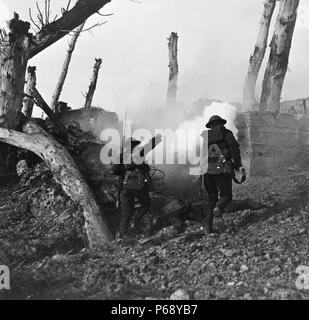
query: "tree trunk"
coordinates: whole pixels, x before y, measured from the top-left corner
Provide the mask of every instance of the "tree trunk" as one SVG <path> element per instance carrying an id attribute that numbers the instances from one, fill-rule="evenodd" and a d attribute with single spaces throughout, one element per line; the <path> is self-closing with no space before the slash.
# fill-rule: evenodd
<path id="1" fill-rule="evenodd" d="M 92 102 L 96 88 L 98 77 L 99 71 L 102 63 L 102 59 L 95 59 L 95 64 L 94 64 L 92 77 L 90 83 L 90 84 L 86 97 L 85 105 L 84 107 L 85 109 L 90 108 L 91 108 Z"/>
<path id="2" fill-rule="evenodd" d="M 281 0 L 279 11 L 272 40 L 270 45 L 271 49 L 270 55 L 266 71 L 264 76 L 260 106 L 260 110 L 268 110 L 278 114 L 280 110 L 280 99 L 285 76 L 287 71 L 290 51 L 297 15 L 297 9 L 299 4 L 299 0 Z"/>
<path id="3" fill-rule="evenodd" d="M 250 56 L 249 67 L 247 75 L 244 86 L 242 107 L 243 111 L 258 110 L 259 106 L 255 96 L 256 84 L 258 76 L 265 54 L 267 46 L 267 43 L 271 21 L 276 4 L 276 0 L 265 0 L 264 5 L 264 9 L 262 17 L 260 22 L 260 26 L 256 43 L 254 53 Z"/>
<path id="4" fill-rule="evenodd" d="M 85 24 L 85 22 L 82 24 L 75 30 L 71 40 L 68 46 L 68 48 L 66 56 L 60 76 L 53 95 L 51 103 L 51 109 L 55 112 L 57 112 L 56 107 L 60 97 L 68 71 L 72 56 L 74 50 L 76 45 L 77 40 Z"/>
<path id="5" fill-rule="evenodd" d="M 80 173 L 78 168 L 68 151 L 60 144 L 56 141 L 37 125 L 31 122 L 27 122 L 24 127 L 24 133 L 6 129 L 0 127 L 0 141 L 9 144 L 32 151 L 45 161 L 51 170 L 55 179 L 62 187 L 65 193 L 82 208 L 85 221 L 85 225 L 90 247 L 103 244 L 113 239 L 105 220 L 100 210 L 90 189 Z"/>
<path id="6" fill-rule="evenodd" d="M 30 23 L 19 20 L 19 17 L 15 12 L 14 17 L 9 23 L 9 32 L 8 36 L 0 41 L 0 64 L 1 68 L 0 73 L 0 127 L 17 130 L 19 125 L 19 115 L 21 114 L 24 91 L 25 76 L 28 60 L 62 38 L 72 30 L 82 24 L 88 17 L 97 12 L 105 5 L 112 0 L 77 0 L 75 6 L 70 10 L 65 12 L 62 17 L 47 25 L 34 36 L 29 33 Z M 15 173 L 15 168 L 16 150 L 10 146 L 0 144 L 0 176 L 13 170 Z"/>
<path id="7" fill-rule="evenodd" d="M 167 106 L 175 106 L 176 104 L 177 92 L 178 72 L 179 74 L 178 61 L 178 37 L 177 33 L 173 32 L 168 40 L 169 40 L 168 44 L 169 54 L 169 81 L 168 85 L 167 102 Z"/>
<path id="8" fill-rule="evenodd" d="M 36 87 L 36 67 L 34 66 L 29 66 L 28 69 L 27 75 L 26 94 L 27 95 L 24 99 L 23 113 L 29 118 L 31 118 L 33 110 L 34 104 L 34 102 L 32 98 L 31 99 L 32 93 L 32 92 Z"/>
<path id="9" fill-rule="evenodd" d="M 30 24 L 20 20 L 16 13 L 13 19 L 9 23 L 10 33 L 6 39 L 1 41 L 0 46 L 0 84 L 1 88 L 0 97 L 0 126 L 9 129 L 18 130 L 19 124 L 19 115 L 22 109 L 24 90 L 25 76 L 27 65 L 27 61 L 26 56 L 27 52 L 25 49 L 28 45 L 28 32 Z M 15 170 L 16 149 L 0 143 L 0 176 Z"/>

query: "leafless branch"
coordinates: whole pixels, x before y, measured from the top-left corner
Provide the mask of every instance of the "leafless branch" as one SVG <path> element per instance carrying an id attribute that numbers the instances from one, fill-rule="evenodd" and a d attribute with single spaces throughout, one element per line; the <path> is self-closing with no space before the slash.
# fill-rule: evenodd
<path id="1" fill-rule="evenodd" d="M 38 2 L 36 2 L 36 6 L 38 11 L 37 17 L 39 21 L 40 22 L 42 27 L 44 26 L 44 18 L 41 10 L 39 6 Z"/>
<path id="2" fill-rule="evenodd" d="M 98 10 L 97 14 L 99 14 L 101 16 L 105 17 L 114 15 L 114 13 L 108 14 L 101 14 Z"/>
<path id="3" fill-rule="evenodd" d="M 71 2 L 71 0 L 69 0 L 67 6 L 66 11 L 69 11 L 70 6 Z"/>
<path id="4" fill-rule="evenodd" d="M 111 0 L 77 0 L 75 5 L 66 12 L 61 17 L 50 23 L 36 33 L 35 38 L 31 45 L 31 48 L 29 49 L 27 58 L 30 59 L 37 54 L 66 35 L 77 27 L 90 16 L 97 12 L 107 4 L 111 2 Z"/>
<path id="5" fill-rule="evenodd" d="M 40 26 L 35 22 L 32 16 L 31 8 L 29 8 L 29 13 L 30 19 L 33 25 L 39 30 L 40 30 Z M 33 26 L 31 24 L 32 29 L 36 32 Z"/>
<path id="6" fill-rule="evenodd" d="M 89 31 L 95 28 L 96 27 L 102 26 L 103 25 L 107 23 L 107 21 L 105 21 L 101 23 L 97 23 L 93 25 L 92 26 L 87 28 L 88 29 L 84 29 L 80 32 L 84 32 Z M 73 35 L 76 31 L 72 30 L 60 30 L 58 31 L 65 32 L 69 32 L 69 35 Z"/>

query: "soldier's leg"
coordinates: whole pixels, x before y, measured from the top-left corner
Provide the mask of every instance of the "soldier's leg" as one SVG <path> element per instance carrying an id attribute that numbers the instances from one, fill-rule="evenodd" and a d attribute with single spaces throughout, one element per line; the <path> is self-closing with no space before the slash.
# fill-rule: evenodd
<path id="1" fill-rule="evenodd" d="M 216 216 L 216 211 L 218 211 L 218 214 L 223 212 L 224 209 L 231 203 L 232 199 L 232 180 L 229 176 L 223 175 L 219 175 L 215 177 L 217 188 L 218 186 L 219 192 L 219 200 L 216 205 L 216 207 L 214 210 Z"/>
<path id="2" fill-rule="evenodd" d="M 218 189 L 215 180 L 215 176 L 206 174 L 204 177 L 204 182 L 205 188 L 209 198 L 209 210 L 207 211 L 206 218 L 206 223 L 207 231 L 210 233 L 214 231 L 213 228 L 213 223 L 214 215 L 213 210 L 215 207 L 217 203 L 218 199 Z"/>
<path id="3" fill-rule="evenodd" d="M 134 226 L 137 227 L 139 223 L 145 214 L 149 211 L 150 205 L 150 197 L 148 192 L 143 190 L 142 191 L 138 191 L 135 195 L 141 206 L 134 220 Z"/>
<path id="4" fill-rule="evenodd" d="M 134 201 L 135 199 L 133 195 L 127 190 L 123 190 L 121 194 L 121 220 L 119 228 L 119 238 L 123 238 L 123 237 L 126 233 L 128 229 L 130 220 L 134 213 Z"/>

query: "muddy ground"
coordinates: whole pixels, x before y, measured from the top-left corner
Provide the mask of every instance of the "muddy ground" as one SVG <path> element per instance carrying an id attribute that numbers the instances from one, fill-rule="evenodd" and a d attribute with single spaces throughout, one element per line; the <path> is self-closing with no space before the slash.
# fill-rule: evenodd
<path id="1" fill-rule="evenodd" d="M 309 265 L 309 172 L 296 167 L 279 170 L 270 177 L 251 179 L 241 186 L 235 186 L 235 198 L 240 199 L 250 197 L 267 205 L 267 209 L 256 211 L 245 211 L 224 215 L 224 232 L 219 236 L 205 235 L 202 222 L 186 221 L 186 231 L 178 234 L 172 227 L 165 228 L 147 242 L 142 234 L 129 238 L 121 244 L 114 243 L 108 248 L 91 252 L 87 249 L 81 212 L 63 193 L 60 187 L 52 179 L 52 175 L 43 164 L 38 164 L 36 168 L 17 181 L 0 186 L 0 265 L 8 265 L 11 271 L 11 290 L 0 290 L 0 299 L 169 299 L 172 293 L 179 289 L 185 290 L 190 299 L 309 299 L 309 291 L 296 289 L 295 282 L 298 276 L 295 269 L 301 265 Z"/>

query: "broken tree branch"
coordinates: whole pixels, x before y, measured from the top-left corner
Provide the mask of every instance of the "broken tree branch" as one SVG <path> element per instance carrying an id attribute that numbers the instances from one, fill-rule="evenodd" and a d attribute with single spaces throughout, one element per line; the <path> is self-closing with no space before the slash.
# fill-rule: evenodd
<path id="1" fill-rule="evenodd" d="M 31 95 L 34 100 L 34 103 L 43 110 L 48 117 L 54 122 L 56 123 L 56 118 L 54 113 L 45 101 L 43 97 L 41 95 L 35 87 L 31 92 Z"/>

